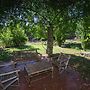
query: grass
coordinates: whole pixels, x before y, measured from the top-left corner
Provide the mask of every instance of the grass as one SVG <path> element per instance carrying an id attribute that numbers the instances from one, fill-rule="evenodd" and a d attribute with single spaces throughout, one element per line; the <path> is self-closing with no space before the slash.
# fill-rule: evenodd
<path id="1" fill-rule="evenodd" d="M 42 54 L 46 54 L 46 44 L 43 42 L 27 42 L 25 46 L 23 46 L 16 48 L 5 48 L 6 51 L 10 53 L 12 53 L 14 51 L 19 51 L 26 50 L 30 50 L 37 49 L 38 52 Z M 56 53 L 64 52 L 62 53 L 69 54 L 79 56 L 82 51 L 83 53 L 83 50 L 78 49 L 80 50 L 73 48 L 66 48 L 68 47 L 62 48 L 57 45 L 54 45 L 53 47 L 53 51 L 54 55 Z M 66 41 L 69 43 L 70 43 L 70 41 Z M 76 44 L 76 41 L 75 42 Z"/>
<path id="2" fill-rule="evenodd" d="M 19 51 L 26 50 L 30 50 L 37 49 L 38 52 L 42 54 L 46 54 L 46 48 L 47 48 L 45 43 L 43 42 L 34 42 L 36 43 L 32 42 L 27 42 L 25 46 L 23 46 L 16 48 L 5 48 L 5 49 L 7 52 L 12 53 L 14 51 Z M 80 50 L 72 48 L 65 48 L 67 47 L 63 48 L 59 47 L 58 45 L 54 45 L 53 47 L 53 51 L 54 55 L 56 53 L 64 52 L 62 53 L 70 54 L 78 56 L 80 52 L 83 52 L 83 50 Z M 68 40 L 68 42 L 69 42 L 69 41 Z"/>
<path id="3" fill-rule="evenodd" d="M 43 42 L 34 42 L 36 43 L 31 42 L 33 43 L 27 42 L 25 46 L 23 46 L 16 48 L 5 48 L 5 52 L 2 52 L 4 53 L 0 55 L 0 60 L 4 60 L 3 59 L 7 60 L 9 56 L 9 54 L 13 52 L 14 51 L 19 51 L 26 50 L 30 50 L 37 49 L 38 52 L 42 54 L 46 54 L 46 44 Z M 57 45 L 54 45 L 53 48 L 53 53 L 55 53 L 53 54 L 62 52 L 68 54 L 73 54 L 74 55 L 81 52 L 82 51 L 70 48 L 62 48 Z M 10 54 L 10 56 L 11 56 L 11 55 Z"/>
<path id="4" fill-rule="evenodd" d="M 53 53 L 58 53 L 62 52 L 68 54 L 76 54 L 81 52 L 83 50 L 78 50 L 71 48 L 62 48 L 57 45 L 54 45 L 53 48 Z M 37 48 L 39 53 L 44 54 L 46 54 L 46 44 L 45 46 L 42 42 L 34 43 L 29 43 L 29 42 L 25 45 L 28 45 L 29 47 L 29 45 L 33 47 L 33 48 Z"/>
<path id="5" fill-rule="evenodd" d="M 32 47 L 37 49 L 39 53 L 44 54 L 46 53 L 46 45 L 45 45 L 41 42 L 32 43 L 34 42 L 30 43 L 29 42 L 25 45 L 29 46 L 33 46 Z"/>

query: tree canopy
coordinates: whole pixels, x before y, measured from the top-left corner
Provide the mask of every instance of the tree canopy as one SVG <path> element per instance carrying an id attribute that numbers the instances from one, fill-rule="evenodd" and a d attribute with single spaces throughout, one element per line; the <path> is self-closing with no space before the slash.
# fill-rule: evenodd
<path id="1" fill-rule="evenodd" d="M 90 29 L 90 25 L 88 24 L 90 19 L 90 0 L 7 0 L 9 1 L 4 0 L 0 0 L 0 28 L 2 28 L 4 26 L 8 27 L 6 26 L 16 27 L 19 22 L 20 26 L 24 28 L 27 33 L 29 31 L 27 30 L 34 29 L 32 28 L 34 25 L 33 18 L 36 16 L 38 16 L 39 19 L 38 24 L 39 22 L 37 29 L 38 27 L 40 31 L 39 25 L 41 28 L 41 26 L 44 27 L 45 32 L 47 29 L 47 32 L 48 40 L 47 45 L 48 43 L 47 48 L 49 50 L 48 52 L 52 53 L 53 45 L 53 35 L 55 35 L 55 37 L 58 41 L 60 46 L 63 42 L 64 42 L 67 36 L 71 34 L 70 32 L 75 33 L 77 29 L 78 33 L 82 33 L 80 31 L 83 33 L 86 32 L 86 34 L 81 34 L 83 38 L 83 39 L 80 40 L 83 42 L 85 42 L 89 35 L 85 35 L 89 33 Z M 82 29 L 81 28 L 81 27 L 85 29 L 84 30 Z M 84 23 L 82 24 L 81 25 L 82 21 Z M 35 30 L 37 28 L 35 27 L 34 27 Z M 78 24 L 80 25 L 81 24 L 79 27 Z"/>

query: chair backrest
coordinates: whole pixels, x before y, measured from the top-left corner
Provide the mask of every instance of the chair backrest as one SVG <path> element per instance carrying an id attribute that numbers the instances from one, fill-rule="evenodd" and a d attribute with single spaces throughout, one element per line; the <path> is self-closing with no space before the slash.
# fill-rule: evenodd
<path id="1" fill-rule="evenodd" d="M 19 74 L 17 73 L 21 70 L 15 70 L 13 71 L 12 71 L 5 73 L 0 74 L 0 90 L 5 90 L 9 87 L 14 83 L 17 81 L 19 82 Z"/>
<path id="2" fill-rule="evenodd" d="M 71 56 L 69 55 L 61 54 L 58 58 L 59 63 L 58 68 L 59 66 L 59 71 L 61 72 L 65 70 L 67 67 Z"/>

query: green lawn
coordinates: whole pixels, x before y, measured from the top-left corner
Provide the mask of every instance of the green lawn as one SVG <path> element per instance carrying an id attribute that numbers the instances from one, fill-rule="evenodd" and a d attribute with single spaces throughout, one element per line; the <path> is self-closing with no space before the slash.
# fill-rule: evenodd
<path id="1" fill-rule="evenodd" d="M 78 50 L 70 48 L 62 48 L 57 45 L 54 45 L 53 48 L 53 53 L 58 53 L 62 52 L 68 54 L 76 54 L 81 52 L 83 50 Z M 35 48 L 37 48 L 39 53 L 46 54 L 46 45 L 45 45 L 41 42 L 33 43 L 29 43 L 29 42 L 25 45 L 28 45 L 29 47 L 29 45 Z"/>
<path id="2" fill-rule="evenodd" d="M 5 48 L 6 51 L 10 53 L 13 53 L 11 52 L 15 51 L 28 50 L 37 49 L 38 52 L 42 54 L 46 54 L 46 44 L 42 42 L 34 42 L 36 43 L 32 42 L 27 42 L 25 46 L 23 46 L 16 48 Z M 66 47 L 62 48 L 57 45 L 54 45 L 53 47 L 53 51 L 54 55 L 56 53 L 64 52 L 62 53 L 70 54 L 74 55 L 79 56 L 80 52 L 83 52 L 83 50 L 72 48 L 69 47 L 68 49 L 68 47 L 64 48 Z M 66 41 L 70 43 L 72 41 Z"/>

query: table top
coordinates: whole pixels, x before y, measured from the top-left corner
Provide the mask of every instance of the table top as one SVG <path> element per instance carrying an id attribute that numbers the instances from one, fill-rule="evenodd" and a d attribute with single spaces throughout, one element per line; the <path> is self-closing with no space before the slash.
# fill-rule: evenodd
<path id="1" fill-rule="evenodd" d="M 40 62 L 36 62 L 32 64 L 27 64 L 26 67 L 25 67 L 28 74 L 29 75 L 30 75 L 41 72 L 49 70 L 53 68 L 52 64 L 50 62 L 44 61 L 38 61 Z"/>

